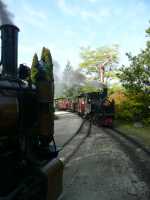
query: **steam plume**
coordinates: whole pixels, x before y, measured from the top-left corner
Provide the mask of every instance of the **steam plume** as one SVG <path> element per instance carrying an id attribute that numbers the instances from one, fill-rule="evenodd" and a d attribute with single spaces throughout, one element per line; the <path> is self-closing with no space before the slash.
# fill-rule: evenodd
<path id="1" fill-rule="evenodd" d="M 7 9 L 7 6 L 2 2 L 4 1 L 0 0 L 0 25 L 5 24 L 13 24 L 12 20 L 13 16 Z"/>

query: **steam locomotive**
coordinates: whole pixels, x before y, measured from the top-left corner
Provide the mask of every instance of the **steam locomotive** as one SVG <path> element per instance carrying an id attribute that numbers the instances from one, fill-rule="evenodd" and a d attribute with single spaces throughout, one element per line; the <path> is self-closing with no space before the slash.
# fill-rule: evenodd
<path id="1" fill-rule="evenodd" d="M 36 85 L 33 84 L 30 77 L 30 69 L 24 65 L 20 65 L 19 69 L 17 68 L 18 40 L 18 34 L 19 30 L 16 26 L 5 24 L 0 27 L 1 33 L 1 62 L 2 70 L 0 76 L 0 199 L 15 200 L 29 200 L 33 199 L 40 200 L 55 200 L 60 194 L 62 190 L 62 182 L 63 164 L 57 157 L 58 153 L 53 136 L 54 133 L 53 128 L 54 119 L 53 112 L 50 112 L 50 108 L 53 108 L 53 81 L 48 81 L 45 75 L 44 68 L 41 72 Z"/>
<path id="2" fill-rule="evenodd" d="M 103 87 L 101 91 L 102 92 L 93 92 L 80 94 L 79 96 L 74 99 L 66 98 L 60 98 L 55 100 L 55 104 L 57 109 L 62 110 L 69 110 L 75 112 L 84 117 L 91 117 L 94 123 L 99 125 L 102 126 L 112 127 L 113 126 L 113 122 L 115 110 L 114 100 L 110 101 L 108 98 L 107 92 L 107 88 L 105 87 Z"/>

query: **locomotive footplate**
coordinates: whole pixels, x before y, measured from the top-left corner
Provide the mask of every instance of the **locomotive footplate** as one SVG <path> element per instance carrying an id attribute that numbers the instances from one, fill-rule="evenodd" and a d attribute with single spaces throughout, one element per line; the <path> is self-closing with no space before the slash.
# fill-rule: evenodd
<path id="1" fill-rule="evenodd" d="M 61 161 L 57 158 L 51 160 L 44 165 L 42 166 L 38 166 L 34 164 L 29 163 L 27 160 L 24 160 L 20 159 L 20 155 L 15 152 L 6 152 L 8 153 L 4 155 L 0 158 L 1 164 L 0 169 L 0 200 L 34 200 L 32 199 L 41 200 L 56 200 L 61 193 L 62 191 L 62 183 L 63 169 L 63 165 Z"/>

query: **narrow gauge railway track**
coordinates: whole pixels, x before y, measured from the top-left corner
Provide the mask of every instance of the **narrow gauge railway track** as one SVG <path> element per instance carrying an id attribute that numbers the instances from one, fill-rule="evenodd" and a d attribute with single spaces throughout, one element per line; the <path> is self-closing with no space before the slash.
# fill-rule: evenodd
<path id="1" fill-rule="evenodd" d="M 138 174 L 141 174 L 141 176 L 150 188 L 150 150 L 146 147 L 142 143 L 130 136 L 129 136 L 122 132 L 114 128 L 105 128 L 101 127 L 103 131 L 119 143 L 121 148 L 126 152 L 129 157 L 130 157 L 134 164 Z M 90 120 L 93 124 L 93 119 L 91 116 Z M 94 125 L 98 126 L 95 124 L 94 124 Z"/>
<path id="2" fill-rule="evenodd" d="M 72 156 L 76 153 L 79 148 L 84 142 L 88 136 L 89 136 L 91 132 L 92 122 L 91 120 L 84 119 L 76 133 L 65 142 L 62 146 L 60 150 L 60 151 L 59 155 L 61 159 L 63 159 L 64 164 L 68 163 Z"/>
<path id="3" fill-rule="evenodd" d="M 86 122 L 87 120 L 88 119 L 84 119 L 79 128 L 66 142 L 62 145 L 61 150 L 64 148 L 66 147 L 64 146 L 66 146 L 79 134 L 82 129 L 82 128 Z"/>
<path id="4" fill-rule="evenodd" d="M 86 137 L 69 159 L 67 163 L 65 174 L 64 176 L 66 181 L 64 183 L 64 192 L 61 199 L 71 199 L 72 195 L 76 195 L 76 199 L 86 197 L 82 199 L 96 199 L 91 197 L 96 197 L 95 193 L 102 195 L 97 195 L 97 199 L 105 193 L 102 191 L 105 191 L 112 194 L 112 199 L 115 199 L 113 195 L 116 195 L 117 199 L 119 199 L 117 196 L 128 197 L 127 199 L 145 199 L 147 198 L 142 198 L 142 191 L 147 192 L 149 191 L 149 184 L 145 177 L 148 175 L 145 171 L 143 167 L 135 165 L 139 162 L 134 158 L 134 152 L 133 155 L 127 145 L 125 148 L 125 139 L 123 139 L 119 142 L 116 137 L 113 136 L 113 133 L 107 133 L 105 128 L 97 127 L 92 124 L 92 118 L 89 118 L 89 125 L 87 121 L 90 137 Z M 82 134 L 83 128 L 80 133 Z M 87 194 L 82 194 L 85 192 Z M 104 199 L 103 195 L 102 199 Z"/>
<path id="5" fill-rule="evenodd" d="M 150 149 L 145 146 L 142 142 L 140 142 L 136 139 L 131 136 L 128 135 L 121 131 L 116 129 L 117 128 L 111 127 L 113 128 L 104 127 L 100 127 L 104 130 L 103 131 L 110 134 L 110 130 L 111 132 L 112 130 L 111 135 L 113 135 L 113 132 L 117 135 L 121 137 L 122 137 L 135 146 L 135 148 L 139 148 L 140 149 L 149 156 L 150 156 Z M 89 118 L 88 118 L 94 125 L 98 126 L 99 125 L 92 120 L 94 119 L 93 116 L 89 116 Z"/>
<path id="6" fill-rule="evenodd" d="M 134 164 L 136 170 L 139 175 L 140 173 L 141 178 L 146 182 L 150 189 L 150 152 L 146 147 L 135 139 L 130 136 L 128 136 L 124 133 L 113 128 L 102 128 L 105 133 L 109 135 L 120 144 L 120 146 L 126 154 L 130 157 Z"/>
<path id="7" fill-rule="evenodd" d="M 111 129 L 116 132 L 118 134 L 122 136 L 131 142 L 139 148 L 140 148 L 146 153 L 150 156 L 150 149 L 148 149 L 148 148 L 144 146 L 145 145 L 139 142 L 139 141 L 128 135 L 127 135 L 124 133 L 114 128 Z"/>
<path id="8" fill-rule="evenodd" d="M 103 128 L 102 126 L 102 128 L 106 133 L 110 134 L 110 131 L 112 131 L 111 134 L 113 137 L 113 132 L 117 135 L 121 137 L 122 137 L 135 146 L 135 148 L 141 149 L 144 152 L 149 156 L 150 156 L 150 149 L 148 149 L 148 148 L 144 146 L 145 145 L 139 142 L 139 141 L 132 137 L 127 135 L 124 133 L 120 131 L 115 128 Z M 78 130 L 62 145 L 60 151 L 62 151 L 66 146 L 70 144 L 75 137 L 81 133 L 83 128 L 85 124 L 85 123 L 89 122 L 89 128 L 87 132 L 87 137 L 90 133 L 93 122 L 93 116 L 86 116 L 84 120 L 83 118 L 83 121 L 80 126 Z M 96 125 L 95 122 L 94 125 Z"/>
<path id="9" fill-rule="evenodd" d="M 81 124 L 79 128 L 75 134 L 71 137 L 63 144 L 61 149 L 59 155 L 62 161 L 63 158 L 64 167 L 68 162 L 69 162 L 74 155 L 79 149 L 81 145 L 85 142 L 87 137 L 90 135 L 92 127 L 92 122 L 91 118 L 90 120 L 86 118 L 85 118 Z M 58 200 L 62 200 L 64 196 L 65 192 L 63 192 L 61 196 L 58 199 Z M 79 136 L 79 140 L 76 144 L 76 142 L 74 142 L 77 138 L 77 141 Z M 84 126 L 86 125 L 86 124 L 87 123 L 86 129 Z M 80 138 L 81 134 L 82 136 L 82 138 Z"/>
<path id="10" fill-rule="evenodd" d="M 128 141 L 134 145 L 136 145 L 134 146 L 140 149 L 144 152 L 149 156 L 150 156 L 150 151 L 147 147 L 143 146 L 145 145 L 143 144 L 136 139 L 131 136 L 127 135 L 124 133 L 120 131 L 115 128 L 103 128 L 104 131 L 108 133 L 111 133 L 109 131 L 111 130 L 112 131 L 116 134 L 124 138 Z"/>

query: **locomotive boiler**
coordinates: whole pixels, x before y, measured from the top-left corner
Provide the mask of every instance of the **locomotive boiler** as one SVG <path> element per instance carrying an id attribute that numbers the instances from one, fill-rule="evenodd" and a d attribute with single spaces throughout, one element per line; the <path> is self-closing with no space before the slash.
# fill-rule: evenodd
<path id="1" fill-rule="evenodd" d="M 0 86 L 0 199 L 21 200 L 33 199 L 42 200 L 55 200 L 60 194 L 62 190 L 62 182 L 63 164 L 57 157 L 58 153 L 53 136 L 54 133 L 53 128 L 54 119 L 53 114 L 50 110 L 53 106 L 53 81 L 47 81 L 44 70 L 43 68 L 35 86 L 30 79 L 30 69 L 24 65 L 20 65 L 19 69 L 17 68 L 18 52 L 18 35 L 19 29 L 13 25 L 5 24 L 0 27 L 1 33 L 1 63 Z"/>

